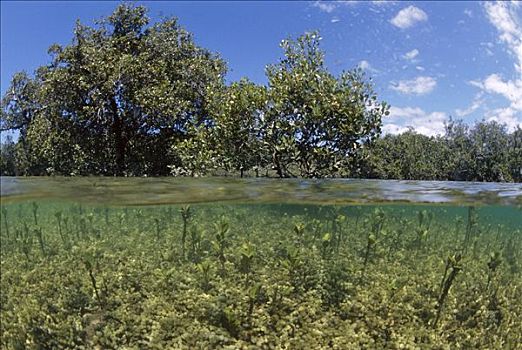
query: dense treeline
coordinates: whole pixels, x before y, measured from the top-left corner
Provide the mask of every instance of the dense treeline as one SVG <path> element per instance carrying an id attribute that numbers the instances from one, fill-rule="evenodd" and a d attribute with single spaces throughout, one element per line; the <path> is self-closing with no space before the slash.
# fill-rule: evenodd
<path id="1" fill-rule="evenodd" d="M 3 175 L 112 175 L 124 176 L 159 175 L 187 175 L 192 176 L 222 174 L 288 177 L 348 177 L 439 179 L 503 181 L 520 181 L 521 130 L 509 134 L 504 127 L 495 123 L 481 123 L 471 129 L 460 123 L 452 123 L 443 138 L 428 138 L 413 132 L 380 138 L 382 118 L 389 114 L 389 104 L 379 101 L 370 80 L 357 68 L 334 77 L 326 68 L 318 34 L 309 32 L 295 40 L 282 40 L 283 58 L 266 68 L 267 86 L 257 85 L 245 78 L 230 84 L 225 84 L 226 64 L 219 55 L 197 45 L 190 34 L 172 17 L 150 25 L 145 7 L 122 4 L 110 16 L 99 21 L 94 28 L 77 23 L 72 43 L 66 46 L 53 45 L 50 49 L 51 63 L 36 70 L 34 77 L 22 72 L 13 76 L 11 85 L 2 100 L 1 131 L 18 130 L 19 136 L 16 144 L 8 140 L 2 146 L 1 167 Z"/>
<path id="2" fill-rule="evenodd" d="M 377 140 L 369 147 L 362 150 L 358 167 L 351 175 L 355 177 L 386 179 L 474 181 L 493 181 L 500 182 L 509 181 L 522 182 L 522 129 L 518 128 L 511 134 L 506 130 L 506 126 L 493 121 L 489 122 L 482 121 L 470 127 L 461 121 L 450 121 L 446 126 L 446 131 L 444 135 L 435 137 L 429 137 L 410 130 L 399 135 L 387 135 Z"/>
<path id="3" fill-rule="evenodd" d="M 460 121 L 448 123 L 444 136 L 428 137 L 411 130 L 398 135 L 389 134 L 376 140 L 369 146 L 362 148 L 355 157 L 353 162 L 339 172 L 339 176 L 378 179 L 432 180 L 518 182 L 522 182 L 522 129 L 519 128 L 509 134 L 504 126 L 495 122 L 480 122 L 471 128 Z M 241 162 L 251 161 L 253 165 L 261 154 L 256 151 L 256 142 L 244 143 L 249 148 L 237 151 L 244 152 L 245 158 L 238 156 L 234 168 L 233 164 L 227 168 L 219 168 L 217 165 L 210 169 L 205 165 L 211 163 L 203 154 L 211 152 L 218 154 L 219 148 L 210 149 L 202 140 L 200 149 L 194 142 L 191 168 L 200 173 L 241 175 L 239 171 L 235 174 L 234 169 L 241 169 Z M 2 145 L 1 158 L 2 175 L 14 175 L 24 173 L 18 169 L 17 150 L 21 145 L 9 139 Z M 247 175 L 254 176 L 270 175 L 270 168 L 256 168 Z M 223 138 L 219 147 L 224 147 L 225 138 Z"/>

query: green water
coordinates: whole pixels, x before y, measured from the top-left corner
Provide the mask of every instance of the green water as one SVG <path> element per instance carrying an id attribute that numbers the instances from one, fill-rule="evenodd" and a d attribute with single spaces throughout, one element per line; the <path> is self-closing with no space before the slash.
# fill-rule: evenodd
<path id="1" fill-rule="evenodd" d="M 129 179 L 3 179 L 2 184 L 1 243 L 0 348 L 12 349 L 402 349 L 519 349 L 522 342 L 522 232 L 521 187 L 517 185 L 366 181 L 317 181 Z"/>

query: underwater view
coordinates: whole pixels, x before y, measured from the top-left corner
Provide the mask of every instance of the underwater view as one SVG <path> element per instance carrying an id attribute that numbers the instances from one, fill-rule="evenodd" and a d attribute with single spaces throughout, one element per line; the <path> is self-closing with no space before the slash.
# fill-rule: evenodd
<path id="1" fill-rule="evenodd" d="M 512 184 L 343 180 L 256 180 L 209 179 L 3 178 L 2 182 L 0 340 L 2 349 L 473 349 L 521 349 L 522 340 L 522 186 Z"/>

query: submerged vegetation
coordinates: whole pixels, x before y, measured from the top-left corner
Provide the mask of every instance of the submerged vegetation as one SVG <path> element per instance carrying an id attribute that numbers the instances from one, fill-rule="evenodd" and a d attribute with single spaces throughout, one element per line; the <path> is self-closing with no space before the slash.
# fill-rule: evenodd
<path id="1" fill-rule="evenodd" d="M 124 207 L 96 207 L 64 202 L 26 202 L 2 205 L 1 256 L 0 348 L 12 349 L 82 348 L 86 349 L 161 348 L 192 349 L 224 348 L 233 349 L 321 349 L 418 349 L 517 349 L 522 342 L 522 224 L 519 208 L 481 206 L 473 207 L 392 205 L 383 206 L 273 205 L 194 204 L 190 206 Z"/>

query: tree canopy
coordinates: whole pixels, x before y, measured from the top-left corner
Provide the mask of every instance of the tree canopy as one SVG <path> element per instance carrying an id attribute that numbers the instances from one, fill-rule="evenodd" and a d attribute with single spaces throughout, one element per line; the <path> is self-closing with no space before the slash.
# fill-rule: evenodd
<path id="1" fill-rule="evenodd" d="M 352 175 L 367 178 L 420 180 L 488 181 L 500 182 L 509 181 L 522 182 L 522 129 L 518 128 L 512 134 L 507 131 L 506 126 L 493 121 L 488 122 L 482 121 L 471 127 L 461 121 L 450 120 L 447 124 L 445 134 L 437 137 L 430 137 L 419 134 L 412 130 L 396 135 L 388 135 L 377 140 L 369 147 L 365 148 L 359 158 L 358 168 Z"/>
<path id="2" fill-rule="evenodd" d="M 220 89 L 226 70 L 225 63 L 218 55 L 196 45 L 191 34 L 180 27 L 176 19 L 172 17 L 150 26 L 145 7 L 125 4 L 119 6 L 112 15 L 99 21 L 94 29 L 77 22 L 72 43 L 64 47 L 53 45 L 49 50 L 53 63 L 39 68 L 34 79 L 23 73 L 15 75 L 10 88 L 3 100 L 2 128 L 7 129 L 19 129 L 21 142 L 27 145 L 27 153 L 31 155 L 24 173 L 96 174 L 107 175 L 163 175 L 168 173 L 168 166 L 177 162 L 176 157 L 167 151 L 172 143 L 185 138 L 191 126 L 204 123 L 208 115 L 208 96 L 213 89 Z"/>
<path id="3" fill-rule="evenodd" d="M 344 71 L 335 77 L 326 66 L 319 33 L 313 32 L 281 41 L 282 59 L 266 67 L 267 86 L 259 85 L 245 78 L 225 84 L 226 64 L 218 54 L 197 45 L 192 35 L 179 25 L 174 16 L 151 24 L 145 7 L 122 3 L 110 16 L 100 19 L 91 27 L 77 22 L 71 43 L 65 46 L 53 45 L 49 48 L 51 63 L 38 68 L 32 76 L 24 72 L 15 74 L 2 100 L 1 130 L 19 130 L 18 142 L 9 141 L 2 145 L 2 175 L 96 175 L 136 176 L 147 175 L 187 175 L 191 176 L 222 174 L 288 177 L 353 177 L 487 181 L 520 181 L 522 177 L 522 130 L 508 133 L 505 126 L 494 122 L 483 122 L 471 127 L 459 121 L 450 121 L 442 137 L 426 137 L 411 130 L 403 134 L 380 137 L 382 121 L 389 113 L 389 104 L 379 100 L 371 80 L 359 69 Z"/>

